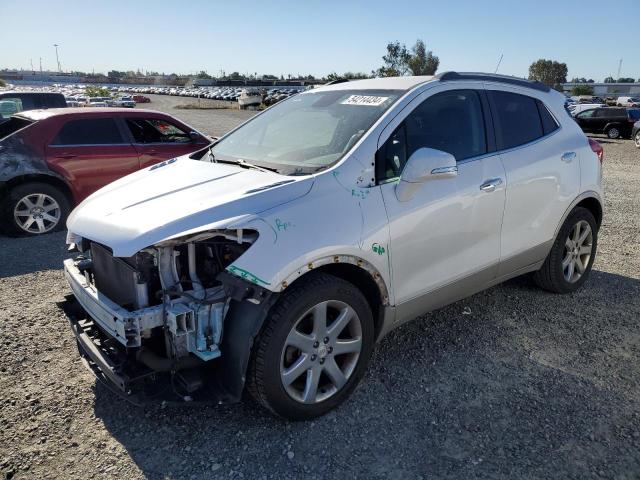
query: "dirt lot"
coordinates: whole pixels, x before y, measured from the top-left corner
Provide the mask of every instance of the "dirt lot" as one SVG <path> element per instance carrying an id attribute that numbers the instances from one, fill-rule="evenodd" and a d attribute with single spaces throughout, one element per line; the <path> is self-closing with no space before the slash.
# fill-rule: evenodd
<path id="1" fill-rule="evenodd" d="M 270 416 L 249 401 L 234 406 L 176 409 L 172 407 L 140 409 L 122 401 L 96 382 L 81 364 L 65 318 L 57 305 L 68 291 L 60 267 L 65 254 L 64 233 L 31 239 L 0 238 L 0 470 L 6 478 L 129 478 L 133 479 L 286 478 L 477 478 L 640 479 L 640 211 L 640 152 L 628 141 L 605 141 L 606 210 L 594 272 L 583 290 L 568 297 L 539 292 L 527 278 L 520 278 L 428 315 L 390 334 L 378 347 L 364 381 L 347 404 L 323 418 L 307 423 L 286 423 Z M 221 134 L 248 114 L 224 111 L 177 111 L 166 97 L 149 105 L 172 113 L 210 134 Z"/>

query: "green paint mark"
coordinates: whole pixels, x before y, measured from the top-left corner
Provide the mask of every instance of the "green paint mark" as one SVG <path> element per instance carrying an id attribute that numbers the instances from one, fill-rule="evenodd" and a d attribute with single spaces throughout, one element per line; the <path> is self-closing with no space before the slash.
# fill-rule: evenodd
<path id="1" fill-rule="evenodd" d="M 294 226 L 292 222 L 288 221 L 284 222 L 276 217 L 275 221 L 276 229 L 279 231 L 286 231 L 290 228 Z"/>
<path id="2" fill-rule="evenodd" d="M 373 243 L 372 246 L 372 251 L 378 254 L 379 255 L 383 255 L 386 251 L 386 249 L 381 245 L 377 243 Z"/>
<path id="3" fill-rule="evenodd" d="M 265 285 L 270 285 L 269 283 L 263 280 L 251 273 L 245 270 L 235 266 L 230 265 L 225 269 L 232 273 L 236 275 L 253 283 L 258 285 L 261 283 Z"/>
<path id="4" fill-rule="evenodd" d="M 370 189 L 363 189 L 349 188 L 342 184 L 338 178 L 339 172 L 335 171 L 331 173 L 342 188 L 351 193 L 352 197 L 355 197 L 361 199 L 366 199 L 370 193 Z"/>

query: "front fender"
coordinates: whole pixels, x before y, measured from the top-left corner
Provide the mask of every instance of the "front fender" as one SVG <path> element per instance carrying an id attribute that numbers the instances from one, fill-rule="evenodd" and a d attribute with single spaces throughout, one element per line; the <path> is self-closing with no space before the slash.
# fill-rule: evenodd
<path id="1" fill-rule="evenodd" d="M 282 292 L 295 280 L 309 271 L 329 263 L 351 263 L 369 272 L 378 285 L 385 302 L 393 303 L 393 293 L 390 289 L 389 246 L 388 222 L 380 188 L 376 186 L 364 188 L 350 187 L 349 178 L 354 178 L 348 167 L 319 175 L 309 194 L 304 197 L 261 213 L 259 217 L 237 227 L 254 229 L 259 232 L 258 240 L 240 257 L 226 269 L 230 272 L 274 292 Z"/>

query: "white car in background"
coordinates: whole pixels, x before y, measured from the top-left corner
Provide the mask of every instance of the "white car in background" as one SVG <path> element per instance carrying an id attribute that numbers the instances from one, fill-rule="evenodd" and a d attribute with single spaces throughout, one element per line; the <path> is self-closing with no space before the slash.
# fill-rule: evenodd
<path id="1" fill-rule="evenodd" d="M 572 116 L 576 117 L 575 116 L 583 111 L 602 107 L 606 107 L 606 104 L 602 103 L 592 103 L 590 104 L 576 104 L 568 105 L 568 109 Z"/>
<path id="2" fill-rule="evenodd" d="M 640 107 L 640 96 L 622 96 L 617 98 L 617 106 L 622 107 Z"/>
<path id="3" fill-rule="evenodd" d="M 433 77 L 395 77 L 337 83 L 300 93 L 257 115 L 202 151 L 163 162 L 123 178 L 90 195 L 68 218 L 68 242 L 82 253 L 78 259 L 65 260 L 65 275 L 78 303 L 69 317 L 82 354 L 94 372 L 126 396 L 141 394 L 150 381 L 166 381 L 174 400 L 199 398 L 219 402 L 239 401 L 246 386 L 255 399 L 272 412 L 290 419 L 308 419 L 325 413 L 345 400 L 363 377 L 375 343 L 393 329 L 418 316 L 516 276 L 532 272 L 539 286 L 554 293 L 575 292 L 587 280 L 595 257 L 603 204 L 601 184 L 602 147 L 585 136 L 564 108 L 564 96 L 540 83 L 499 75 L 446 73 Z"/>

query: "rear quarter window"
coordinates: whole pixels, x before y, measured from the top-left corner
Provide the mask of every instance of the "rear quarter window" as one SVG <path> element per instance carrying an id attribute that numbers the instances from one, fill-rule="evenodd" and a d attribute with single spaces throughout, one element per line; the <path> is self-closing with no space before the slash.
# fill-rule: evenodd
<path id="1" fill-rule="evenodd" d="M 12 117 L 5 122 L 0 123 L 0 140 L 30 125 L 35 122 L 23 118 L 17 117 Z"/>
<path id="2" fill-rule="evenodd" d="M 540 100 L 536 100 L 542 124 L 543 130 L 544 135 L 551 133 L 559 128 L 559 126 L 555 119 L 551 114 L 548 109 Z"/>

